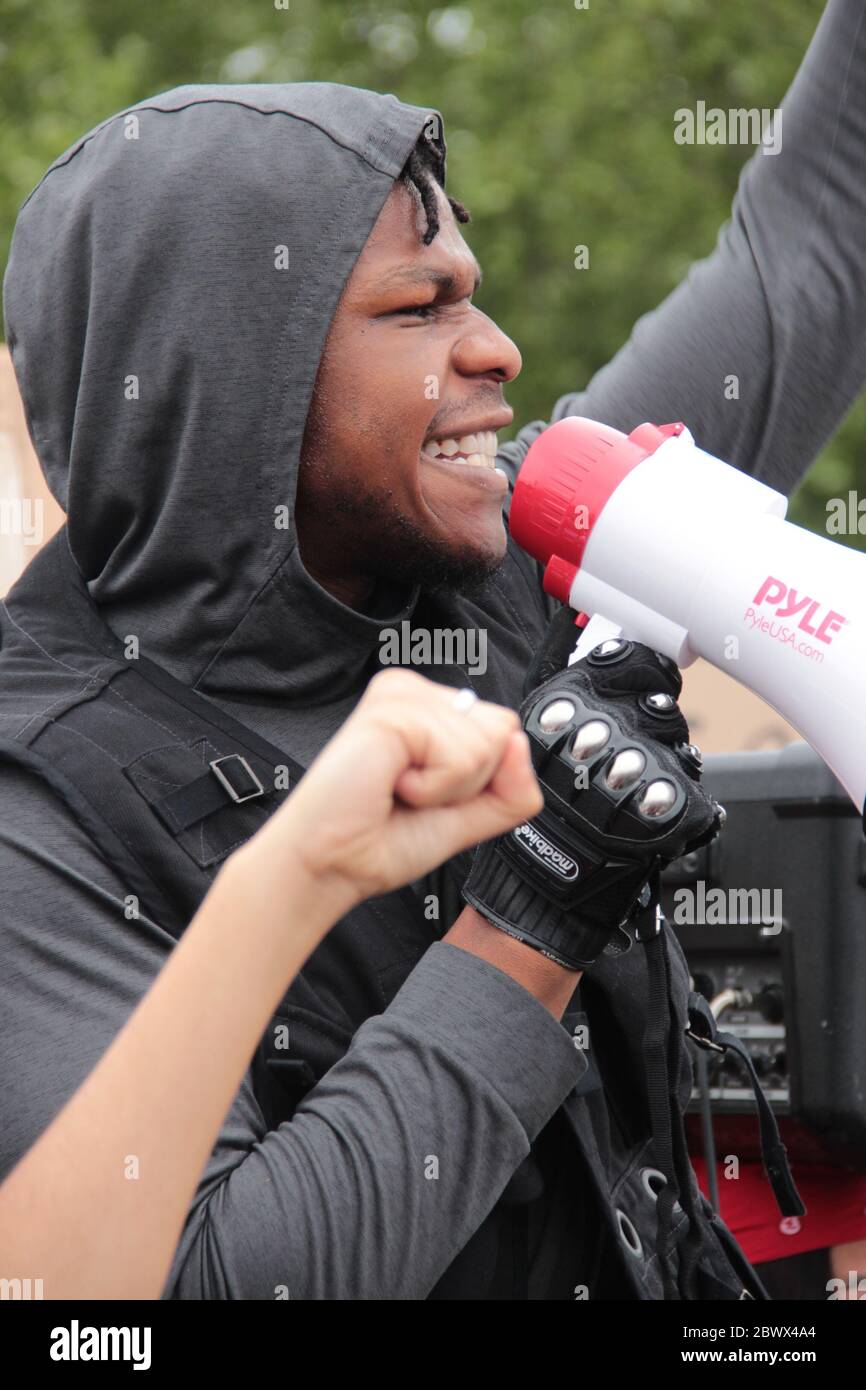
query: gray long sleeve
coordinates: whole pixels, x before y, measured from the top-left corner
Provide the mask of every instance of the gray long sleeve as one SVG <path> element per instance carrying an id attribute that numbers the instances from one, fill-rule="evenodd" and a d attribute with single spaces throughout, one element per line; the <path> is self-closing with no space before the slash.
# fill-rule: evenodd
<path id="1" fill-rule="evenodd" d="M 281 1286 L 293 1297 L 423 1297 L 488 1212 L 537 1133 L 582 1073 L 585 1060 L 539 1003 L 491 967 L 439 944 L 428 952 L 388 1011 L 363 1025 L 346 1057 L 319 1084 L 292 1121 L 268 1133 L 247 1077 L 229 1114 L 195 1200 L 175 1263 L 173 1291 L 184 1297 L 274 1298 Z M 862 176 L 866 131 L 866 28 L 861 0 L 832 0 L 784 107 L 783 152 L 754 156 L 744 171 L 733 211 L 715 250 L 657 310 L 640 321 L 626 346 L 583 392 L 561 398 L 551 418 L 581 412 L 628 430 L 644 419 L 684 419 L 702 446 L 778 487 L 790 490 L 841 418 L 866 377 L 866 188 Z M 123 886 L 61 806 L 25 775 L 3 767 L 4 805 L 16 813 L 0 830 L 3 918 L 0 936 L 0 1177 L 33 1141 L 98 1060 L 166 959 L 172 940 L 153 922 L 125 919 Z M 504 450 L 516 465 L 543 423 L 536 421 Z M 739 400 L 725 399 L 725 377 L 739 377 Z"/>
<path id="2" fill-rule="evenodd" d="M 562 1026 L 527 992 L 494 967 L 442 942 L 430 948 L 385 1013 L 364 1023 L 345 1058 L 326 1075 L 290 1121 L 268 1133 L 248 1074 L 233 1104 L 199 1187 L 175 1262 L 170 1291 L 183 1298 L 322 1298 L 423 1298 L 487 1215 L 534 1139 L 585 1070 L 586 1062 Z M 107 1048 L 171 951 L 172 939 L 149 919 L 125 917 L 125 890 L 62 805 L 25 772 L 3 766 L 4 806 L 15 806 L 15 820 L 0 827 L 3 920 L 0 935 L 0 1178 L 35 1140 Z"/>
<path id="3" fill-rule="evenodd" d="M 362 1024 L 347 1055 L 328 1072 L 288 1122 L 266 1136 L 247 1085 L 240 1094 L 202 1183 L 176 1261 L 175 1291 L 180 1297 L 271 1298 L 283 1287 L 293 1299 L 422 1299 L 473 1234 L 530 1148 L 529 1144 L 581 1076 L 587 1063 L 562 1026 L 531 996 L 505 974 L 454 947 L 439 942 L 430 948 L 386 1011 Z M 238 1162 L 239 1147 L 251 1150 Z"/>
<path id="4" fill-rule="evenodd" d="M 830 0 L 801 66 L 782 105 L 782 150 L 773 156 L 756 151 L 743 170 L 729 220 L 722 228 L 715 248 L 657 308 L 639 320 L 626 344 L 583 390 L 561 397 L 552 411 L 551 421 L 573 414 L 595 418 L 627 432 L 642 422 L 685 421 L 701 447 L 786 493 L 791 493 L 862 389 L 866 373 L 866 9 L 861 0 Z M 535 421 L 500 451 L 516 466 L 545 422 Z M 739 399 L 726 397 L 726 381 L 736 376 Z"/>

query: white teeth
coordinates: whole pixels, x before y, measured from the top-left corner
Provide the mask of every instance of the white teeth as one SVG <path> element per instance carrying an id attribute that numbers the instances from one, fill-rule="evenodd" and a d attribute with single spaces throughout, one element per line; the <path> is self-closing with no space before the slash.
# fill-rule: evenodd
<path id="1" fill-rule="evenodd" d="M 426 448 L 432 455 L 467 463 L 493 468 L 497 449 L 497 437 L 495 431 L 485 431 L 458 437 L 450 437 L 440 440 L 432 440 Z M 464 456 L 456 460 L 458 454 Z"/>

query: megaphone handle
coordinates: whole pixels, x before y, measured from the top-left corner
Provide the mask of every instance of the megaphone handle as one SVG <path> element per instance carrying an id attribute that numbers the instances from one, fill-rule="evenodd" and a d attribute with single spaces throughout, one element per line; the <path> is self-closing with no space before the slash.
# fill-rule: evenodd
<path id="1" fill-rule="evenodd" d="M 594 614 L 584 627 L 568 663 L 570 665 L 581 659 L 593 648 L 603 641 L 610 638 L 618 638 L 623 636 L 623 629 L 615 623 L 599 614 Z"/>

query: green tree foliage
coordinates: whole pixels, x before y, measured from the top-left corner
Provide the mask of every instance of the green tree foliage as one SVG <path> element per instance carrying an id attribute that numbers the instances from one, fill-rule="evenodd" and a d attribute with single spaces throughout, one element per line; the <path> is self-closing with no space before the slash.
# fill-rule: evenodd
<path id="1" fill-rule="evenodd" d="M 519 342 L 525 371 L 509 391 L 518 423 L 545 415 L 556 395 L 584 384 L 624 341 L 637 317 L 654 306 L 713 245 L 749 150 L 739 146 L 679 146 L 673 141 L 673 111 L 703 98 L 709 106 L 774 108 L 782 100 L 822 11 L 824 0 L 730 0 L 587 0 L 504 0 L 483 0 L 436 9 L 415 0 L 379 4 L 364 0 L 192 0 L 148 0 L 148 4 L 100 0 L 0 0 L 0 255 L 4 258 L 18 206 L 50 162 L 79 134 L 109 114 L 154 92 L 185 82 L 331 80 L 387 91 L 443 111 L 449 146 L 449 188 L 472 209 L 471 241 L 486 271 L 479 302 Z M 824 530 L 826 500 L 856 486 L 866 448 L 866 402 L 860 401 L 810 473 L 794 501 L 792 518 Z M 590 269 L 575 270 L 574 247 L 590 247 Z"/>

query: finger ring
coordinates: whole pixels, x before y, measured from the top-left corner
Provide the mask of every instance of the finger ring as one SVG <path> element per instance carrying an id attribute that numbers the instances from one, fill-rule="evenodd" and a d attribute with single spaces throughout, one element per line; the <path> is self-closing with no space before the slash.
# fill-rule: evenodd
<path id="1" fill-rule="evenodd" d="M 468 687 L 460 690 L 454 698 L 453 703 L 455 709 L 461 712 L 468 712 L 477 701 L 478 697 L 475 691 Z"/>

